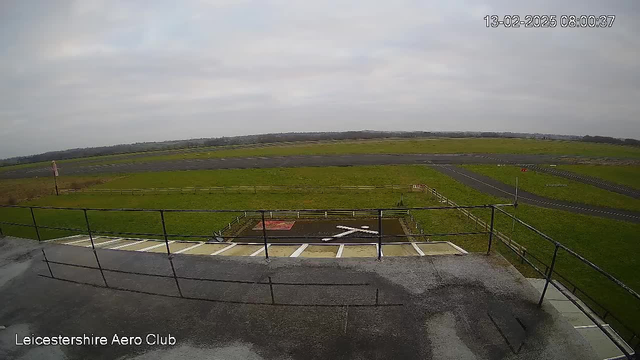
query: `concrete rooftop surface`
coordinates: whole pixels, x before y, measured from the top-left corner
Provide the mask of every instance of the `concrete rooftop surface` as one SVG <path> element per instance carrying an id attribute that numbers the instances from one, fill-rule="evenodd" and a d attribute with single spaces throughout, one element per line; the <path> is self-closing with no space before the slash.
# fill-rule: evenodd
<path id="1" fill-rule="evenodd" d="M 50 261 L 96 267 L 96 259 L 91 249 L 5 237 L 0 242 L 0 359 L 407 359 L 596 359 L 594 352 L 584 339 L 549 303 L 537 308 L 538 293 L 525 278 L 500 256 L 479 254 L 384 258 L 380 261 L 366 258 L 315 259 L 309 258 L 277 258 L 267 261 L 263 258 L 174 255 L 173 262 L 178 281 L 165 254 L 97 249 L 101 267 L 119 272 L 89 269 L 50 263 L 53 279 L 43 259 L 42 247 Z M 16 345 L 16 339 L 32 336 L 83 336 L 108 337 L 108 345 L 56 346 Z M 142 337 L 142 345 L 112 345 L 114 335 L 121 337 Z M 147 334 L 157 334 L 160 339 L 175 338 L 175 345 L 147 344 Z M 155 274 L 163 276 L 146 276 L 139 273 Z"/>

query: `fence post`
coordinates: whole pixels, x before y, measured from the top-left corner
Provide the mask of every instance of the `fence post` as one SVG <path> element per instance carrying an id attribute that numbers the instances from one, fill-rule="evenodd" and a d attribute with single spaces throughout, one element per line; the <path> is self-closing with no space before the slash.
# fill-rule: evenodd
<path id="1" fill-rule="evenodd" d="M 491 254 L 490 253 L 494 229 L 494 225 L 495 207 L 493 206 L 491 206 L 492 211 L 491 214 L 490 230 L 489 237 L 487 255 Z"/>
<path id="2" fill-rule="evenodd" d="M 87 229 L 89 235 L 93 253 L 102 276 L 105 286 L 105 287 L 109 287 L 107 282 L 96 251 L 92 233 L 90 226 L 89 219 L 88 221 L 87 209 L 83 209 L 83 211 L 86 223 Z"/>
<path id="3" fill-rule="evenodd" d="M 542 306 L 542 303 L 547 290 L 549 284 L 551 280 L 558 252 L 559 246 L 560 245 L 556 244 L 555 247 L 554 253 L 550 267 L 546 279 L 545 285 L 542 292 L 538 305 L 538 307 Z"/>
<path id="4" fill-rule="evenodd" d="M 169 245 L 168 240 L 168 235 L 166 229 L 166 225 L 164 217 L 164 210 L 159 210 L 161 217 L 162 227 L 163 231 L 163 235 L 165 242 L 167 252 L 173 275 L 176 286 L 179 293 L 180 297 L 184 297 L 183 296 L 178 280 L 172 259 Z"/>
<path id="5" fill-rule="evenodd" d="M 266 226 L 265 219 L 264 210 L 261 211 L 262 224 L 262 228 L 264 243 L 265 257 L 268 261 L 269 258 L 268 251 L 268 243 L 266 231 Z"/>
<path id="6" fill-rule="evenodd" d="M 161 216 L 161 220 L 163 232 L 163 235 L 165 242 L 167 253 L 170 258 L 170 254 L 171 255 L 169 246 L 168 242 L 168 238 L 164 216 L 164 210 L 159 210 Z"/>
<path id="7" fill-rule="evenodd" d="M 378 260 L 381 260 L 382 254 L 382 210 L 379 209 L 378 212 L 378 252 L 377 256 Z"/>
<path id="8" fill-rule="evenodd" d="M 36 232 L 37 238 L 39 242 L 41 241 L 41 237 L 39 231 L 36 221 L 35 215 L 34 214 L 33 207 L 30 207 L 30 210 L 34 227 Z"/>

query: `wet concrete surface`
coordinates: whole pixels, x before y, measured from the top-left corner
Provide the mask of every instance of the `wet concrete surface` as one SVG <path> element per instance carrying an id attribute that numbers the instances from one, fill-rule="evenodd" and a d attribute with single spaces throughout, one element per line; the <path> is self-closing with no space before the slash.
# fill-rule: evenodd
<path id="1" fill-rule="evenodd" d="M 97 165 L 89 165 L 80 161 L 71 163 L 60 164 L 59 168 L 62 175 L 75 175 L 109 173 L 129 173 L 153 171 L 229 169 L 267 168 L 290 167 L 309 167 L 371 165 L 418 164 L 480 164 L 507 163 L 528 163 L 533 164 L 562 163 L 571 164 L 577 161 L 575 157 L 544 155 L 488 154 L 347 154 L 341 155 L 292 156 L 219 158 L 166 161 L 120 163 Z M 25 168 L 0 172 L 0 178 L 23 178 L 50 175 L 50 168 L 45 166 L 41 168 Z"/>
<path id="2" fill-rule="evenodd" d="M 254 359 L 594 359 L 591 348 L 551 306 L 536 307 L 536 290 L 501 257 L 484 255 L 390 258 L 379 261 L 371 259 L 322 259 L 280 258 L 267 262 L 261 258 L 176 255 L 173 259 L 177 283 L 166 255 L 98 249 L 97 253 L 104 271 L 104 278 L 99 270 L 51 264 L 52 279 L 37 242 L 23 239 L 0 238 L 0 274 L 9 278 L 0 289 L 0 325 L 7 327 L 0 331 L 0 359 L 110 359 L 123 358 L 146 359 L 199 358 Z M 176 338 L 176 345 L 142 345 L 72 346 L 15 346 L 15 334 L 42 336 L 79 336 L 83 334 L 108 337 L 110 343 L 114 335 L 146 337 L 148 333 Z M 50 261 L 96 266 L 96 260 L 91 249 L 48 243 L 43 246 Z M 489 317 L 489 309 L 507 325 L 518 319 L 526 328 L 523 347 L 516 354 Z M 27 262 L 23 271 L 6 270 L 11 264 Z M 139 273 L 164 275 L 145 276 Z"/>
<path id="3" fill-rule="evenodd" d="M 562 210 L 575 213 L 632 222 L 636 223 L 640 223 L 640 212 L 597 206 L 554 199 L 541 196 L 519 189 L 518 192 L 518 202 L 546 208 Z M 433 166 L 433 169 L 451 177 L 460 182 L 481 192 L 513 201 L 515 196 L 515 187 L 506 184 L 487 176 L 479 174 L 465 168 L 454 166 L 445 165 L 443 166 Z"/>

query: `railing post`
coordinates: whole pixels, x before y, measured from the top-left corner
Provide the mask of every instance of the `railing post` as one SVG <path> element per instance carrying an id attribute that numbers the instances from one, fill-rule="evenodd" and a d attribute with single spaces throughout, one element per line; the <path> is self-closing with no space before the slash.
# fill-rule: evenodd
<path id="1" fill-rule="evenodd" d="M 178 280 L 172 259 L 169 245 L 168 240 L 168 235 L 166 230 L 166 226 L 164 216 L 164 210 L 159 210 L 161 217 L 162 227 L 163 231 L 163 235 L 165 242 L 168 257 L 171 267 L 175 283 L 180 296 L 183 297 L 183 296 Z"/>
<path id="2" fill-rule="evenodd" d="M 161 220 L 163 232 L 163 235 L 165 242 L 167 253 L 170 258 L 171 255 L 170 250 L 168 242 L 168 238 L 164 216 L 164 210 L 159 210 L 161 216 Z"/>
<path id="3" fill-rule="evenodd" d="M 87 209 L 83 209 L 83 211 L 86 223 L 87 229 L 89 235 L 93 253 L 102 276 L 103 280 L 105 284 L 105 287 L 109 287 L 107 282 L 96 251 L 94 242 L 90 225 L 88 218 Z"/>
<path id="4" fill-rule="evenodd" d="M 494 229 L 494 223 L 495 211 L 495 207 L 493 206 L 491 206 L 492 211 L 491 214 L 490 230 L 489 237 L 488 246 L 487 255 L 489 255 L 491 250 L 492 241 Z"/>
<path id="5" fill-rule="evenodd" d="M 33 225 L 35 229 L 38 241 L 40 242 L 41 241 L 41 237 L 39 231 L 36 221 L 35 215 L 34 214 L 33 207 L 30 207 L 31 217 L 32 217 Z"/>
<path id="6" fill-rule="evenodd" d="M 268 241 L 266 231 L 266 226 L 265 219 L 264 210 L 261 211 L 262 224 L 262 228 L 264 243 L 265 257 L 268 261 L 269 258 L 268 251 Z"/>
<path id="7" fill-rule="evenodd" d="M 382 254 L 382 210 L 379 209 L 378 212 L 378 252 L 377 256 L 378 260 L 381 260 Z"/>
<path id="8" fill-rule="evenodd" d="M 538 305 L 539 307 L 541 306 L 549 284 L 551 280 L 558 252 L 559 246 L 557 243 L 555 246 L 554 254 L 549 269 L 546 279 L 545 285 L 542 292 Z"/>

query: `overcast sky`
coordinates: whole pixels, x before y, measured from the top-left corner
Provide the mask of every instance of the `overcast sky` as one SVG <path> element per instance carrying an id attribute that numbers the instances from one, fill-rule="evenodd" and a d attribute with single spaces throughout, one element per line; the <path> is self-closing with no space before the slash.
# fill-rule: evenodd
<path id="1" fill-rule="evenodd" d="M 294 131 L 397 130 L 447 131 L 451 130 L 514 131 L 640 138 L 640 1 L 620 1 L 423 1 L 353 1 L 211 0 L 189 1 L 1 0 L 0 9 L 0 158 L 78 147 L 148 141 Z M 612 29 L 527 29 L 485 28 L 486 14 L 557 14 L 616 14 Z"/>

